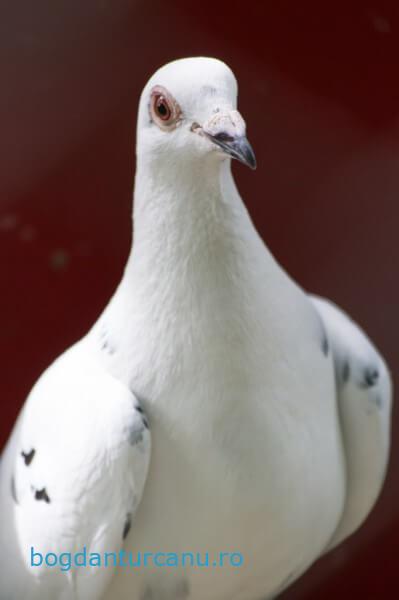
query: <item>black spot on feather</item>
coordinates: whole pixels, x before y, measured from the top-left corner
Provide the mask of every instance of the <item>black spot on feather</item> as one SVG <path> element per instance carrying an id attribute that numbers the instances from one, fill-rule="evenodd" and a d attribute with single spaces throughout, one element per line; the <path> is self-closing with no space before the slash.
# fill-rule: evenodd
<path id="1" fill-rule="evenodd" d="M 22 450 L 21 455 L 24 459 L 25 465 L 28 466 L 30 465 L 32 461 L 35 454 L 35 449 L 31 448 L 30 452 L 26 453 L 23 451 Z"/>
<path id="2" fill-rule="evenodd" d="M 349 379 L 350 375 L 350 365 L 348 360 L 345 360 L 342 367 L 342 372 L 341 377 L 342 375 L 342 381 L 345 383 L 347 383 Z"/>
<path id="3" fill-rule="evenodd" d="M 361 387 L 366 388 L 368 388 L 374 386 L 377 382 L 379 378 L 379 372 L 377 368 L 375 367 L 370 367 L 366 369 L 365 370 L 363 374 L 363 379 L 361 383 Z"/>
<path id="4" fill-rule="evenodd" d="M 46 488 L 42 488 L 41 490 L 35 490 L 35 499 L 38 500 L 43 500 L 47 503 L 50 503 L 50 499 L 47 493 Z"/>
<path id="5" fill-rule="evenodd" d="M 130 530 L 131 526 L 131 513 L 128 513 L 126 517 L 126 520 L 124 525 L 122 537 L 124 541 L 125 540 Z"/>

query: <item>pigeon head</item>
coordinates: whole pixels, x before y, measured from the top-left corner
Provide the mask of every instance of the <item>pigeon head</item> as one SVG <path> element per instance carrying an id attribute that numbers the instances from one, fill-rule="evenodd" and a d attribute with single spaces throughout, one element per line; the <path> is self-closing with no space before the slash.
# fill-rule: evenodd
<path id="1" fill-rule="evenodd" d="M 162 161 L 178 167 L 183 164 L 200 160 L 214 162 L 234 158 L 255 170 L 256 166 L 255 155 L 247 139 L 245 122 L 236 108 L 237 100 L 237 83 L 232 71 L 221 61 L 211 58 L 198 57 L 178 60 L 161 67 L 149 80 L 141 95 L 138 122 L 137 154 L 140 160 Z"/>

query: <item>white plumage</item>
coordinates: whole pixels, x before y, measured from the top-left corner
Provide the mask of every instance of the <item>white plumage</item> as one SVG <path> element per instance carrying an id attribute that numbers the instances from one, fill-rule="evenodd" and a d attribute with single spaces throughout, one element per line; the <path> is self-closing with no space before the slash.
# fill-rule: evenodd
<path id="1" fill-rule="evenodd" d="M 93 329 L 44 373 L 30 394 L 2 458 L 0 489 L 1 531 L 0 582 L 2 599 L 257 600 L 274 597 L 308 568 L 312 562 L 355 530 L 371 510 L 383 483 L 388 458 L 391 396 L 390 379 L 384 362 L 362 332 L 340 310 L 323 300 L 308 297 L 276 263 L 254 228 L 232 179 L 230 156 L 254 168 L 256 160 L 245 136 L 245 124 L 236 108 L 237 85 L 229 67 L 214 59 L 196 58 L 172 62 L 156 72 L 145 87 L 140 101 L 134 207 L 134 243 L 121 284 Z M 123 546 L 126 552 L 191 552 L 215 556 L 222 552 L 240 552 L 245 559 L 241 567 L 178 568 L 80 568 L 67 571 L 29 566 L 31 545 L 43 552 L 78 552 L 84 545 L 90 552 L 117 551 Z"/>

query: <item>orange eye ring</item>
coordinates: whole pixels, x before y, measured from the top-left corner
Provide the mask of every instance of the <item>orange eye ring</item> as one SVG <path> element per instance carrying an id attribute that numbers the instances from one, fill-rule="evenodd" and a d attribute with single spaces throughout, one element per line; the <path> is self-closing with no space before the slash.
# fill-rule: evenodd
<path id="1" fill-rule="evenodd" d="M 164 131 L 172 131 L 178 124 L 181 117 L 181 111 L 177 102 L 167 90 L 161 86 L 156 86 L 151 90 L 150 111 L 150 115 L 152 120 L 158 127 Z"/>

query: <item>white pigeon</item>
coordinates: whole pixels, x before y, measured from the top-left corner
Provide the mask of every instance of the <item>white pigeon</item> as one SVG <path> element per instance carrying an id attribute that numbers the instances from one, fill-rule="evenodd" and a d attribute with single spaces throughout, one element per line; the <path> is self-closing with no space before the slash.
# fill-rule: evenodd
<path id="1" fill-rule="evenodd" d="M 387 466 L 390 431 L 391 381 L 384 361 L 361 330 L 333 304 L 307 295 L 278 265 L 259 236 L 238 193 L 231 172 L 231 156 L 254 169 L 256 160 L 245 135 L 245 122 L 236 108 L 237 83 L 226 64 L 211 58 L 190 58 L 169 63 L 154 74 L 142 92 L 138 116 L 137 167 L 134 196 L 134 244 L 118 291 L 88 334 L 48 368 L 30 393 L 2 458 L 0 495 L 1 523 L 0 583 L 2 600 L 95 600 L 258 600 L 275 597 L 319 557 L 351 534 L 365 519 L 380 492 Z M 67 570 L 44 565 L 31 567 L 32 548 L 53 561 L 62 553 L 123 551 L 131 558 L 177 555 L 180 561 L 172 567 L 151 562 L 115 567 L 82 566 Z M 211 559 L 208 567 L 182 561 L 181 552 Z M 240 565 L 218 561 L 221 553 L 240 553 Z"/>

